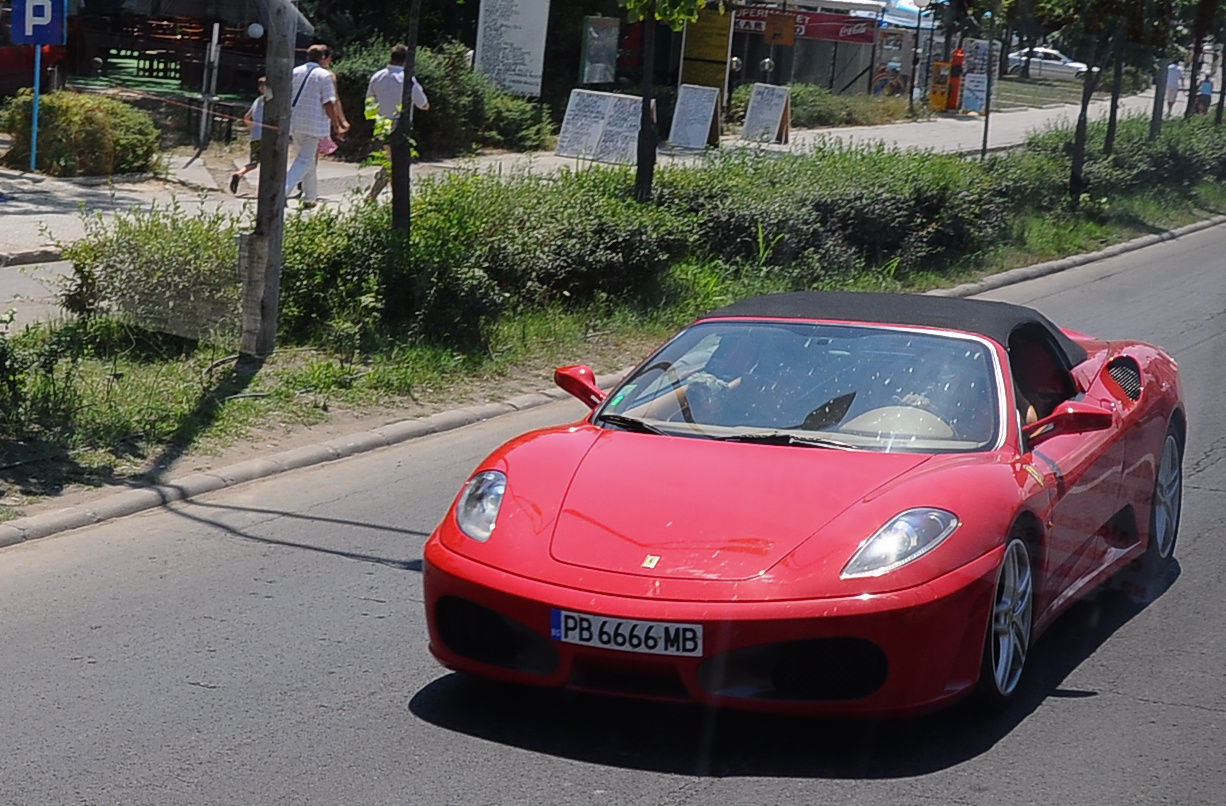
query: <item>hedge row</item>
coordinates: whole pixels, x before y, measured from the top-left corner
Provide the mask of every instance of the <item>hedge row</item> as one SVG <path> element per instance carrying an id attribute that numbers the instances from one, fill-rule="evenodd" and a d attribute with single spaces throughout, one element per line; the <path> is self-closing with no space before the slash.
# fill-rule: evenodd
<path id="1" fill-rule="evenodd" d="M 411 241 L 391 228 L 389 204 L 369 204 L 289 218 L 286 230 L 280 320 L 283 338 L 291 343 L 328 343 L 340 338 L 353 347 L 416 338 L 465 347 L 481 341 L 485 327 L 506 310 L 570 301 L 658 299 L 669 269 L 686 259 L 717 260 L 737 271 L 752 270 L 794 289 L 837 286 L 882 287 L 918 270 L 940 273 L 1013 238 L 1013 220 L 1062 210 L 1070 167 L 1067 129 L 1035 136 L 1025 147 L 984 160 L 873 147 L 817 147 L 806 153 L 782 154 L 750 150 L 716 154 L 694 167 L 661 167 L 651 204 L 633 201 L 633 169 L 599 166 L 547 175 L 462 173 L 421 179 L 415 189 Z M 1093 197 L 1186 192 L 1198 179 L 1226 179 L 1226 129 L 1198 119 L 1168 122 L 1160 139 L 1149 143 L 1147 119 L 1122 120 L 1114 154 L 1103 155 L 1104 126 L 1092 126 L 1087 172 Z M 84 272 L 94 252 L 126 256 L 123 266 L 164 265 L 165 259 L 138 258 L 139 252 L 163 250 L 182 235 L 128 227 L 127 232 L 144 232 L 143 241 L 105 249 L 80 241 L 68 255 Z M 228 227 L 212 222 L 220 240 L 232 239 L 242 223 L 235 218 Z M 105 277 L 98 298 L 107 300 Z"/>

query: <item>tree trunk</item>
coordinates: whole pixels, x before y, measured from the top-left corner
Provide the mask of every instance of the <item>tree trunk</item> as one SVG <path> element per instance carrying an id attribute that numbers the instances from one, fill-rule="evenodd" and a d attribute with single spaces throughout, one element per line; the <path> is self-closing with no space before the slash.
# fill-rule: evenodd
<path id="1" fill-rule="evenodd" d="M 1083 173 L 1084 169 L 1088 122 L 1088 107 L 1097 83 L 1099 69 L 1093 66 L 1096 60 L 1096 43 L 1092 43 L 1090 65 L 1084 80 L 1082 98 L 1075 133 L 1072 156 L 1072 166 L 1069 185 L 1070 207 L 1075 210 L 1079 207 L 1081 197 L 1085 189 Z"/>
<path id="2" fill-rule="evenodd" d="M 1167 71 L 1171 63 L 1170 59 L 1162 59 L 1158 63 L 1155 79 L 1155 95 L 1148 140 L 1152 142 L 1161 135 L 1165 112 L 1165 96 Z"/>
<path id="3" fill-rule="evenodd" d="M 404 80 L 400 114 L 391 138 L 392 227 L 396 231 L 403 232 L 407 238 L 410 234 L 411 222 L 411 162 L 412 158 L 411 123 L 413 115 L 412 86 L 419 29 L 422 0 L 412 0 L 408 32 L 405 44 L 408 48 L 404 70 Z"/>
<path id="4" fill-rule="evenodd" d="M 1121 19 L 1118 25 L 1114 38 L 1112 48 L 1114 54 L 1111 99 L 1107 132 L 1104 147 L 1104 154 L 1109 155 L 1113 153 L 1118 124 L 1118 109 L 1122 88 L 1127 29 L 1125 20 Z"/>
<path id="5" fill-rule="evenodd" d="M 1203 55 L 1203 37 L 1197 37 L 1194 44 L 1192 63 L 1188 81 L 1188 100 L 1184 114 L 1185 119 L 1190 118 L 1194 111 L 1199 89 L 1199 77 Z"/>
<path id="6" fill-rule="evenodd" d="M 240 274 L 243 286 L 240 355 L 249 364 L 272 354 L 275 348 L 279 314 L 280 281 L 283 258 L 285 187 L 291 106 L 291 94 L 297 19 L 289 0 L 270 3 L 263 22 L 268 36 L 266 58 L 267 86 L 273 95 L 265 101 L 263 116 L 262 154 L 254 231 L 240 236 Z"/>
<path id="7" fill-rule="evenodd" d="M 635 194 L 637 201 L 644 202 L 651 200 L 657 149 L 657 136 L 652 108 L 656 21 L 649 16 L 642 21 L 643 29 L 641 58 L 643 71 L 642 84 L 642 108 L 638 143 Z"/>

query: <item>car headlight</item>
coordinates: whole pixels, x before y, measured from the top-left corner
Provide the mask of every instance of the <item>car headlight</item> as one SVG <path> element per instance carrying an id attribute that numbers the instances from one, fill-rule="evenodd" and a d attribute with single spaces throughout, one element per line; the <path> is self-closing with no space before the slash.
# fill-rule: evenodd
<path id="1" fill-rule="evenodd" d="M 899 514 L 879 530 L 862 545 L 843 569 L 841 579 L 880 576 L 917 559 L 936 547 L 958 527 L 959 519 L 951 512 L 934 508 L 917 508 Z"/>
<path id="2" fill-rule="evenodd" d="M 494 531 L 498 514 L 505 494 L 507 483 L 507 476 L 499 471 L 489 470 L 477 474 L 470 479 L 459 499 L 455 508 L 457 524 L 464 533 L 471 538 L 480 542 L 487 542 Z"/>

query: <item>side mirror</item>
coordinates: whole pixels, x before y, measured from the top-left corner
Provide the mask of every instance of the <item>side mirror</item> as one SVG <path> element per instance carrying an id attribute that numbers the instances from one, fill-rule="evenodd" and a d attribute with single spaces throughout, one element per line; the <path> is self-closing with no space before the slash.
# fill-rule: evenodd
<path id="1" fill-rule="evenodd" d="M 1036 422 L 1023 427 L 1022 432 L 1029 440 L 1032 446 L 1059 435 L 1091 432 L 1110 428 L 1114 421 L 1113 413 L 1098 406 L 1080 401 L 1067 401 L 1058 405 L 1052 414 Z"/>
<path id="2" fill-rule="evenodd" d="M 573 365 L 556 369 L 554 375 L 554 382 L 558 387 L 585 403 L 590 409 L 594 409 L 606 398 L 606 393 L 596 385 L 594 371 L 586 365 Z"/>

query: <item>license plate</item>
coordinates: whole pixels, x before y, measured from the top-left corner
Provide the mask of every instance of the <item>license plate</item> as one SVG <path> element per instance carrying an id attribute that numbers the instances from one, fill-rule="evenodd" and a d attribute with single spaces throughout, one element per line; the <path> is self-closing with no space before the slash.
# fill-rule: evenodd
<path id="1" fill-rule="evenodd" d="M 578 645 L 649 654 L 699 657 L 703 653 L 703 628 L 701 624 L 668 623 L 611 618 L 553 609 L 552 613 L 551 636 L 554 640 Z"/>

